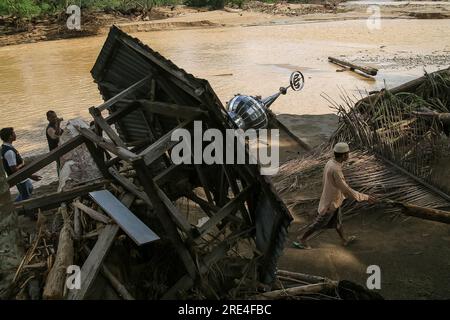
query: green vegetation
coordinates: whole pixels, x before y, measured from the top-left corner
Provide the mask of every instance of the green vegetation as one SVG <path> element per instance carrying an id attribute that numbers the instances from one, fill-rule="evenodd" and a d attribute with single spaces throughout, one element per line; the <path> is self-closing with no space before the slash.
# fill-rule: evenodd
<path id="1" fill-rule="evenodd" d="M 237 5 L 241 9 L 246 1 L 250 0 L 0 0 L 0 16 L 11 15 L 23 18 L 28 18 L 50 14 L 63 13 L 69 5 L 74 4 L 79 6 L 83 9 L 96 10 L 117 10 L 122 12 L 135 11 L 140 11 L 144 12 L 149 11 L 154 7 L 167 5 L 184 4 L 194 7 L 209 7 L 212 9 L 221 9 L 227 4 Z M 287 2 L 297 3 L 308 2 L 308 0 L 291 0 Z M 260 0 L 261 2 L 270 3 L 274 3 L 279 0 Z"/>
<path id="2" fill-rule="evenodd" d="M 72 4 L 80 6 L 82 9 L 97 10 L 115 10 L 126 11 L 134 9 L 141 11 L 149 11 L 155 6 L 181 4 L 184 0 L 0 0 L 0 15 L 12 15 L 24 18 L 29 18 L 46 14 L 52 14 L 64 12 L 68 6 Z"/>

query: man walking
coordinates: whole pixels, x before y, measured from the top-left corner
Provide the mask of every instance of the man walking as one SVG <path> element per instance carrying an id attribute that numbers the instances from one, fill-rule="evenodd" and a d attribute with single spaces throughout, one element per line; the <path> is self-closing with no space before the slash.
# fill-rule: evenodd
<path id="1" fill-rule="evenodd" d="M 1 147 L 1 154 L 4 168 L 8 176 L 12 175 L 14 173 L 19 170 L 25 165 L 23 160 L 21 156 L 18 151 L 14 148 L 12 144 L 16 139 L 16 135 L 12 126 L 7 128 L 2 128 L 0 131 L 0 138 L 2 139 L 3 143 Z M 30 198 L 33 190 L 33 186 L 29 178 L 16 185 L 19 193 L 15 201 L 21 201 Z M 31 178 L 32 180 L 37 181 L 41 180 L 41 177 L 37 175 L 32 175 Z"/>
<path id="2" fill-rule="evenodd" d="M 342 218 L 341 207 L 343 202 L 346 198 L 358 201 L 367 201 L 373 204 L 376 200 L 373 196 L 357 192 L 348 186 L 345 180 L 342 170 L 342 163 L 348 160 L 349 156 L 349 147 L 347 143 L 340 142 L 336 144 L 333 149 L 334 153 L 334 159 L 330 159 L 325 166 L 323 177 L 323 189 L 319 205 L 317 218 L 314 221 L 307 229 L 298 242 L 294 242 L 294 246 L 298 248 L 308 249 L 312 248 L 307 243 L 308 238 L 315 232 L 327 228 L 335 228 L 342 241 L 344 246 L 357 239 L 353 236 L 345 238 L 342 222 Z"/>

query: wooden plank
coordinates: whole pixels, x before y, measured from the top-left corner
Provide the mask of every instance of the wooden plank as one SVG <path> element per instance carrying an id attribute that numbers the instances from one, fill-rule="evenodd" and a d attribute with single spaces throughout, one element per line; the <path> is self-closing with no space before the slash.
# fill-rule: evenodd
<path id="1" fill-rule="evenodd" d="M 144 78 L 143 79 L 138 81 L 129 87 L 125 89 L 102 104 L 96 107 L 97 110 L 102 111 L 113 105 L 117 102 L 135 91 L 145 84 L 147 80 L 148 80 L 153 76 L 149 75 Z"/>
<path id="2" fill-rule="evenodd" d="M 116 169 L 112 167 L 108 169 L 112 177 L 116 179 L 123 187 L 136 196 L 141 199 L 142 199 L 152 210 L 153 206 L 150 200 L 147 195 L 143 192 L 137 189 L 137 187 L 130 181 L 119 173 Z"/>
<path id="3" fill-rule="evenodd" d="M 89 192 L 90 197 L 116 222 L 135 243 L 139 246 L 161 239 L 156 234 L 139 219 L 127 208 L 110 192 L 106 190 Z"/>
<path id="4" fill-rule="evenodd" d="M 103 223 L 107 224 L 112 221 L 106 216 L 87 206 L 78 201 L 74 201 L 76 202 L 73 202 L 73 206 L 76 207 L 81 210 L 87 214 L 93 219 Z"/>
<path id="5" fill-rule="evenodd" d="M 199 229 L 199 234 L 203 234 L 213 227 L 217 225 L 221 221 L 230 214 L 233 214 L 246 199 L 250 193 L 251 187 L 249 186 L 242 191 L 238 196 L 229 202 L 215 214 L 203 225 Z"/>
<path id="6" fill-rule="evenodd" d="M 104 263 L 101 266 L 101 274 L 109 281 L 111 285 L 121 297 L 125 300 L 135 300 L 135 299 L 130 293 L 127 289 L 117 278 Z M 83 248 L 86 254 L 89 255 L 91 251 L 86 245 Z"/>
<path id="7" fill-rule="evenodd" d="M 30 177 L 30 176 L 44 167 L 55 161 L 63 155 L 72 150 L 80 145 L 84 142 L 84 138 L 81 136 L 77 136 L 72 138 L 65 143 L 59 146 L 48 153 L 37 159 L 28 165 L 8 177 L 8 183 L 11 187 L 24 180 Z"/>
<path id="8" fill-rule="evenodd" d="M 110 127 L 102 116 L 100 111 L 94 107 L 92 107 L 88 109 L 90 113 L 94 119 L 94 121 L 108 136 L 114 143 L 117 146 L 121 147 L 126 148 L 125 144 L 113 129 Z"/>
<path id="9" fill-rule="evenodd" d="M 158 195 L 164 204 L 169 213 L 170 213 L 173 220 L 181 230 L 190 235 L 192 231 L 192 227 L 184 216 L 161 189 L 157 186 L 155 184 L 155 188 L 156 190 Z"/>
<path id="10" fill-rule="evenodd" d="M 20 214 L 35 210 L 39 208 L 45 210 L 56 208 L 60 206 L 62 202 L 68 202 L 80 196 L 84 196 L 90 192 L 96 190 L 103 189 L 105 185 L 109 184 L 109 181 L 103 179 L 102 181 L 78 187 L 68 190 L 61 192 L 57 192 L 46 195 L 36 198 L 34 198 L 15 203 L 15 207 L 16 211 Z"/>
<path id="11" fill-rule="evenodd" d="M 144 150 L 137 155 L 143 157 L 146 165 L 150 165 L 154 161 L 160 157 L 168 150 L 180 142 L 176 141 L 172 141 L 171 136 L 174 131 L 185 127 L 195 119 L 195 117 L 191 117 L 181 123 L 173 129 L 165 134 L 160 138 Z"/>
<path id="12" fill-rule="evenodd" d="M 207 115 L 207 111 L 205 111 L 197 107 L 181 105 L 163 102 L 143 100 L 139 100 L 140 103 L 143 109 L 155 114 L 158 114 L 170 117 L 188 119 L 193 116 L 198 117 L 205 115 Z"/>
<path id="13" fill-rule="evenodd" d="M 68 300 L 83 300 L 96 277 L 100 269 L 100 267 L 109 250 L 112 245 L 117 234 L 119 230 L 119 226 L 115 224 L 107 224 L 99 236 L 97 241 L 94 247 L 83 265 L 81 269 L 81 285 L 80 289 L 69 290 Z"/>

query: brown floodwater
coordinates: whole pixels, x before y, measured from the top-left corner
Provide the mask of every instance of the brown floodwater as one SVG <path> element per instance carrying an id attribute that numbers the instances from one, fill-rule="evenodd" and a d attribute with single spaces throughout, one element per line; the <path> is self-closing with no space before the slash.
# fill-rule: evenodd
<path id="1" fill-rule="evenodd" d="M 383 87 L 385 83 L 391 87 L 422 75 L 424 66 L 428 72 L 449 65 L 450 43 L 450 20 L 382 20 L 381 30 L 369 31 L 364 20 L 301 23 L 297 24 L 223 28 L 177 30 L 133 34 L 190 73 L 209 81 L 223 103 L 227 102 L 235 93 L 269 95 L 275 93 L 279 87 L 288 85 L 289 76 L 292 71 L 301 70 L 307 80 L 302 92 L 293 92 L 281 97 L 272 107 L 276 113 L 304 115 L 328 115 L 333 112 L 321 94 L 325 93 L 337 100 L 342 91 L 358 96 L 360 92 L 369 91 Z M 89 119 L 88 108 L 102 102 L 89 72 L 106 36 L 64 40 L 12 46 L 0 48 L 0 127 L 12 126 L 16 129 L 17 139 L 16 145 L 23 155 L 36 155 L 47 151 L 45 132 L 46 123 L 45 112 L 50 108 L 66 119 L 77 117 Z M 342 57 L 358 61 L 369 61 L 381 70 L 374 79 L 368 79 L 349 71 L 335 72 L 340 68 L 326 61 L 328 56 Z M 44 177 L 43 183 L 47 183 L 55 177 L 53 168 L 46 168 L 41 173 Z M 295 125 L 295 117 L 288 117 L 288 125 Z"/>

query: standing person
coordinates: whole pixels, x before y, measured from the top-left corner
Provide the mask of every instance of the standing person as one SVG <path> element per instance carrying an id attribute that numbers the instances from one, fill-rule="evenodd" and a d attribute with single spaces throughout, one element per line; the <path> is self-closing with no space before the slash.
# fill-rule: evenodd
<path id="1" fill-rule="evenodd" d="M 49 151 L 51 151 L 56 148 L 57 148 L 59 144 L 60 138 L 63 132 L 63 130 L 60 126 L 63 119 L 58 117 L 55 111 L 51 110 L 49 110 L 46 114 L 48 122 L 48 125 L 46 129 L 46 136 L 48 143 Z M 57 172 L 58 178 L 59 176 L 60 164 L 59 158 L 56 160 Z"/>
<path id="2" fill-rule="evenodd" d="M 2 139 L 3 143 L 1 147 L 1 152 L 3 164 L 5 170 L 8 176 L 9 176 L 21 169 L 25 165 L 23 160 L 21 156 L 18 151 L 14 148 L 12 144 L 16 139 L 16 135 L 12 126 L 7 128 L 2 128 L 0 131 L 0 138 Z M 33 186 L 29 178 L 16 185 L 19 193 L 15 201 L 20 201 L 25 200 L 31 197 L 33 189 Z M 32 180 L 37 181 L 41 180 L 41 177 L 37 175 L 32 175 L 31 178 Z"/>
<path id="3" fill-rule="evenodd" d="M 60 126 L 62 120 L 64 119 L 58 117 L 55 111 L 49 110 L 46 114 L 48 122 L 48 125 L 46 129 L 46 135 L 48 143 L 49 149 L 49 151 L 51 151 L 57 147 L 58 147 L 59 143 L 60 136 L 62 135 L 63 131 Z"/>
<path id="4" fill-rule="evenodd" d="M 295 247 L 299 248 L 308 249 L 312 248 L 306 242 L 313 233 L 322 229 L 331 228 L 335 228 L 345 247 L 357 238 L 353 236 L 345 238 L 342 222 L 342 217 L 341 208 L 343 201 L 347 198 L 360 202 L 367 201 L 373 204 L 376 200 L 373 196 L 357 192 L 348 186 L 345 180 L 342 170 L 342 163 L 349 159 L 349 147 L 347 143 L 339 142 L 334 147 L 334 159 L 330 159 L 325 166 L 323 177 L 323 189 L 319 205 L 317 218 L 314 221 L 307 229 L 303 235 L 298 241 L 293 243 Z"/>

